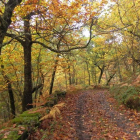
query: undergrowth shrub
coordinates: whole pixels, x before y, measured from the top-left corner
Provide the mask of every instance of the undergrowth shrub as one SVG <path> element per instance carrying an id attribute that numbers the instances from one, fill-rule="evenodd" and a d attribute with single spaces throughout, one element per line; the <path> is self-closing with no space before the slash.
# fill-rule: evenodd
<path id="1" fill-rule="evenodd" d="M 140 110 L 140 87 L 128 86 L 122 86 L 122 87 L 118 85 L 113 87 L 112 88 L 111 86 L 110 91 L 112 94 L 117 100 L 120 104 L 123 104 L 129 108 L 133 109 Z"/>
<path id="2" fill-rule="evenodd" d="M 65 97 L 66 95 L 66 91 L 60 91 L 58 90 L 56 91 L 46 99 L 46 104 L 45 102 L 44 106 L 53 107 L 56 103 L 57 105 L 57 103 L 60 99 Z"/>
<path id="3" fill-rule="evenodd" d="M 60 99 L 65 97 L 66 93 L 65 91 L 55 91 L 53 94 L 44 99 L 45 100 L 44 104 L 32 109 L 25 111 L 17 116 L 12 120 L 11 121 L 12 125 L 8 128 L 7 128 L 0 130 L 0 140 L 25 140 L 30 135 L 28 134 L 34 132 L 37 127 L 38 127 L 42 120 L 48 119 L 49 118 L 53 118 L 55 121 L 56 115 L 57 117 L 60 113 L 60 108 L 64 106 L 64 103 L 59 103 L 58 105 L 58 102 Z M 53 124 L 53 121 L 52 122 Z"/>

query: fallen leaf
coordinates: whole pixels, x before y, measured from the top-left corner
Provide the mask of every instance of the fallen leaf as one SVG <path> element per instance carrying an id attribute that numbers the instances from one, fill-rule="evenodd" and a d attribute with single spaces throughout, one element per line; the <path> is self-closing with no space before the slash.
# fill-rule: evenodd
<path id="1" fill-rule="evenodd" d="M 16 126 L 16 124 L 13 124 L 13 128 L 17 127 Z"/>
<path id="2" fill-rule="evenodd" d="M 22 135 L 23 133 L 23 131 L 19 130 L 18 133 L 18 135 Z"/>
<path id="3" fill-rule="evenodd" d="M 140 135 L 140 129 L 138 132 L 137 130 L 137 135 Z"/>

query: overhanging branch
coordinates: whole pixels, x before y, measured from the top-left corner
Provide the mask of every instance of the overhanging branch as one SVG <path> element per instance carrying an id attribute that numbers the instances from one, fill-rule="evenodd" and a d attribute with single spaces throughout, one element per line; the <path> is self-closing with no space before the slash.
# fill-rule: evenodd
<path id="1" fill-rule="evenodd" d="M 64 53 L 72 51 L 72 50 L 81 49 L 87 48 L 87 47 L 89 44 L 92 38 L 93 38 L 92 33 L 92 28 L 94 24 L 93 25 L 93 21 L 94 19 L 91 20 L 90 30 L 90 34 L 89 39 L 86 45 L 85 45 L 81 47 L 77 47 L 79 46 L 71 48 L 70 48 L 66 50 L 60 50 L 54 49 L 51 47 L 50 47 L 43 43 L 39 41 L 32 41 L 32 43 L 34 43 L 39 44 L 45 48 L 46 48 L 54 52 L 59 53 Z"/>

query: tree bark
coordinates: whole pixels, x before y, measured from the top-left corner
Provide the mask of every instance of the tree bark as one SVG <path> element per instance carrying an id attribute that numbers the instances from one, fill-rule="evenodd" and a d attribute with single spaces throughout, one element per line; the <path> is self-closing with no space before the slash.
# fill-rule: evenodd
<path id="1" fill-rule="evenodd" d="M 68 68 L 69 80 L 69 85 L 72 85 L 71 73 L 71 69 L 69 64 Z"/>
<path id="2" fill-rule="evenodd" d="M 68 86 L 67 79 L 67 73 L 65 71 L 65 79 L 66 89 L 66 91 Z"/>
<path id="3" fill-rule="evenodd" d="M 72 84 L 75 84 L 75 69 L 73 64 L 72 69 L 73 67 L 72 74 L 72 78 L 71 76 L 72 80 L 71 78 Z"/>
<path id="4" fill-rule="evenodd" d="M 98 67 L 100 70 L 100 75 L 98 80 L 98 84 L 102 83 L 101 82 L 102 77 L 104 70 L 105 66 L 103 65 L 101 69 L 98 65 Z"/>
<path id="5" fill-rule="evenodd" d="M 8 77 L 8 76 L 3 74 L 3 76 L 7 84 L 7 87 L 10 101 L 10 105 L 11 109 L 10 107 L 11 113 L 10 117 L 11 115 L 11 118 L 12 120 L 15 116 L 16 115 L 15 110 L 15 105 L 14 94 L 12 89 L 12 85 Z"/>
<path id="6" fill-rule="evenodd" d="M 89 86 L 90 84 L 91 79 L 90 81 L 91 78 L 89 68 L 88 62 L 86 60 L 85 62 L 87 67 L 88 77 L 88 82 Z"/>
<path id="7" fill-rule="evenodd" d="M 8 86 L 8 91 L 10 100 L 11 114 L 12 114 L 11 118 L 14 118 L 16 114 L 15 111 L 15 103 L 14 96 L 12 88 L 12 85 L 8 78 L 9 77 L 6 77 Z"/>
<path id="8" fill-rule="evenodd" d="M 32 97 L 32 74 L 31 59 L 31 51 L 32 43 L 31 43 L 32 41 L 30 29 L 30 17 L 28 17 L 24 19 L 24 32 L 26 33 L 25 36 L 25 40 L 23 44 L 21 45 L 23 45 L 24 53 L 24 89 L 22 101 L 22 111 L 28 110 L 29 109 L 33 107 L 32 102 L 33 104 Z"/>
<path id="9" fill-rule="evenodd" d="M 110 75 L 109 79 L 107 81 L 106 85 L 108 86 L 112 78 L 114 77 L 115 73 L 111 74 L 113 75 Z"/>
<path id="10" fill-rule="evenodd" d="M 0 16 L 0 49 L 2 47 L 4 38 L 8 29 L 9 25 L 11 24 L 11 20 L 12 14 L 14 10 L 14 9 L 17 5 L 21 3 L 22 0 L 10 0 L 6 3 L 8 4 L 5 4 L 5 9 L 3 14 L 1 15 Z"/>
<path id="11" fill-rule="evenodd" d="M 32 74 L 31 67 L 31 45 L 25 45 L 24 48 L 24 89 L 22 103 L 22 111 L 24 111 L 33 107 L 32 104 L 32 76 L 31 72 Z"/>
<path id="12" fill-rule="evenodd" d="M 52 77 L 51 81 L 49 94 L 51 95 L 52 93 L 54 82 L 56 72 L 57 68 L 58 61 L 59 55 L 58 53 L 55 61 L 54 71 L 53 69 Z"/>

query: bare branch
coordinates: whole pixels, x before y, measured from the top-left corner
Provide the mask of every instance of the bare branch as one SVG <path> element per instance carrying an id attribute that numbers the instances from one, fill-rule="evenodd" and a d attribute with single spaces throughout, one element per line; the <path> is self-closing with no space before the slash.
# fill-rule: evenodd
<path id="1" fill-rule="evenodd" d="M 90 30 L 90 34 L 88 42 L 86 43 L 87 44 L 81 47 L 77 47 L 79 46 L 71 48 L 70 48 L 66 50 L 60 50 L 54 49 L 51 47 L 50 47 L 43 43 L 38 41 L 32 41 L 32 43 L 40 44 L 42 46 L 54 52 L 58 53 L 62 53 L 69 52 L 76 49 L 82 49 L 86 48 L 89 44 L 92 38 L 93 38 L 92 33 L 92 28 L 94 24 L 93 25 L 93 21 L 94 19 L 91 20 Z"/>
<path id="2" fill-rule="evenodd" d="M 22 35 L 20 35 L 18 36 L 14 34 L 6 33 L 6 37 L 7 36 L 12 38 L 9 43 L 15 39 L 22 44 L 25 42 L 21 39 L 19 38 L 24 36 Z M 7 43 L 6 42 L 6 44 L 7 44 Z M 3 46 L 3 45 L 2 44 L 2 46 Z"/>

